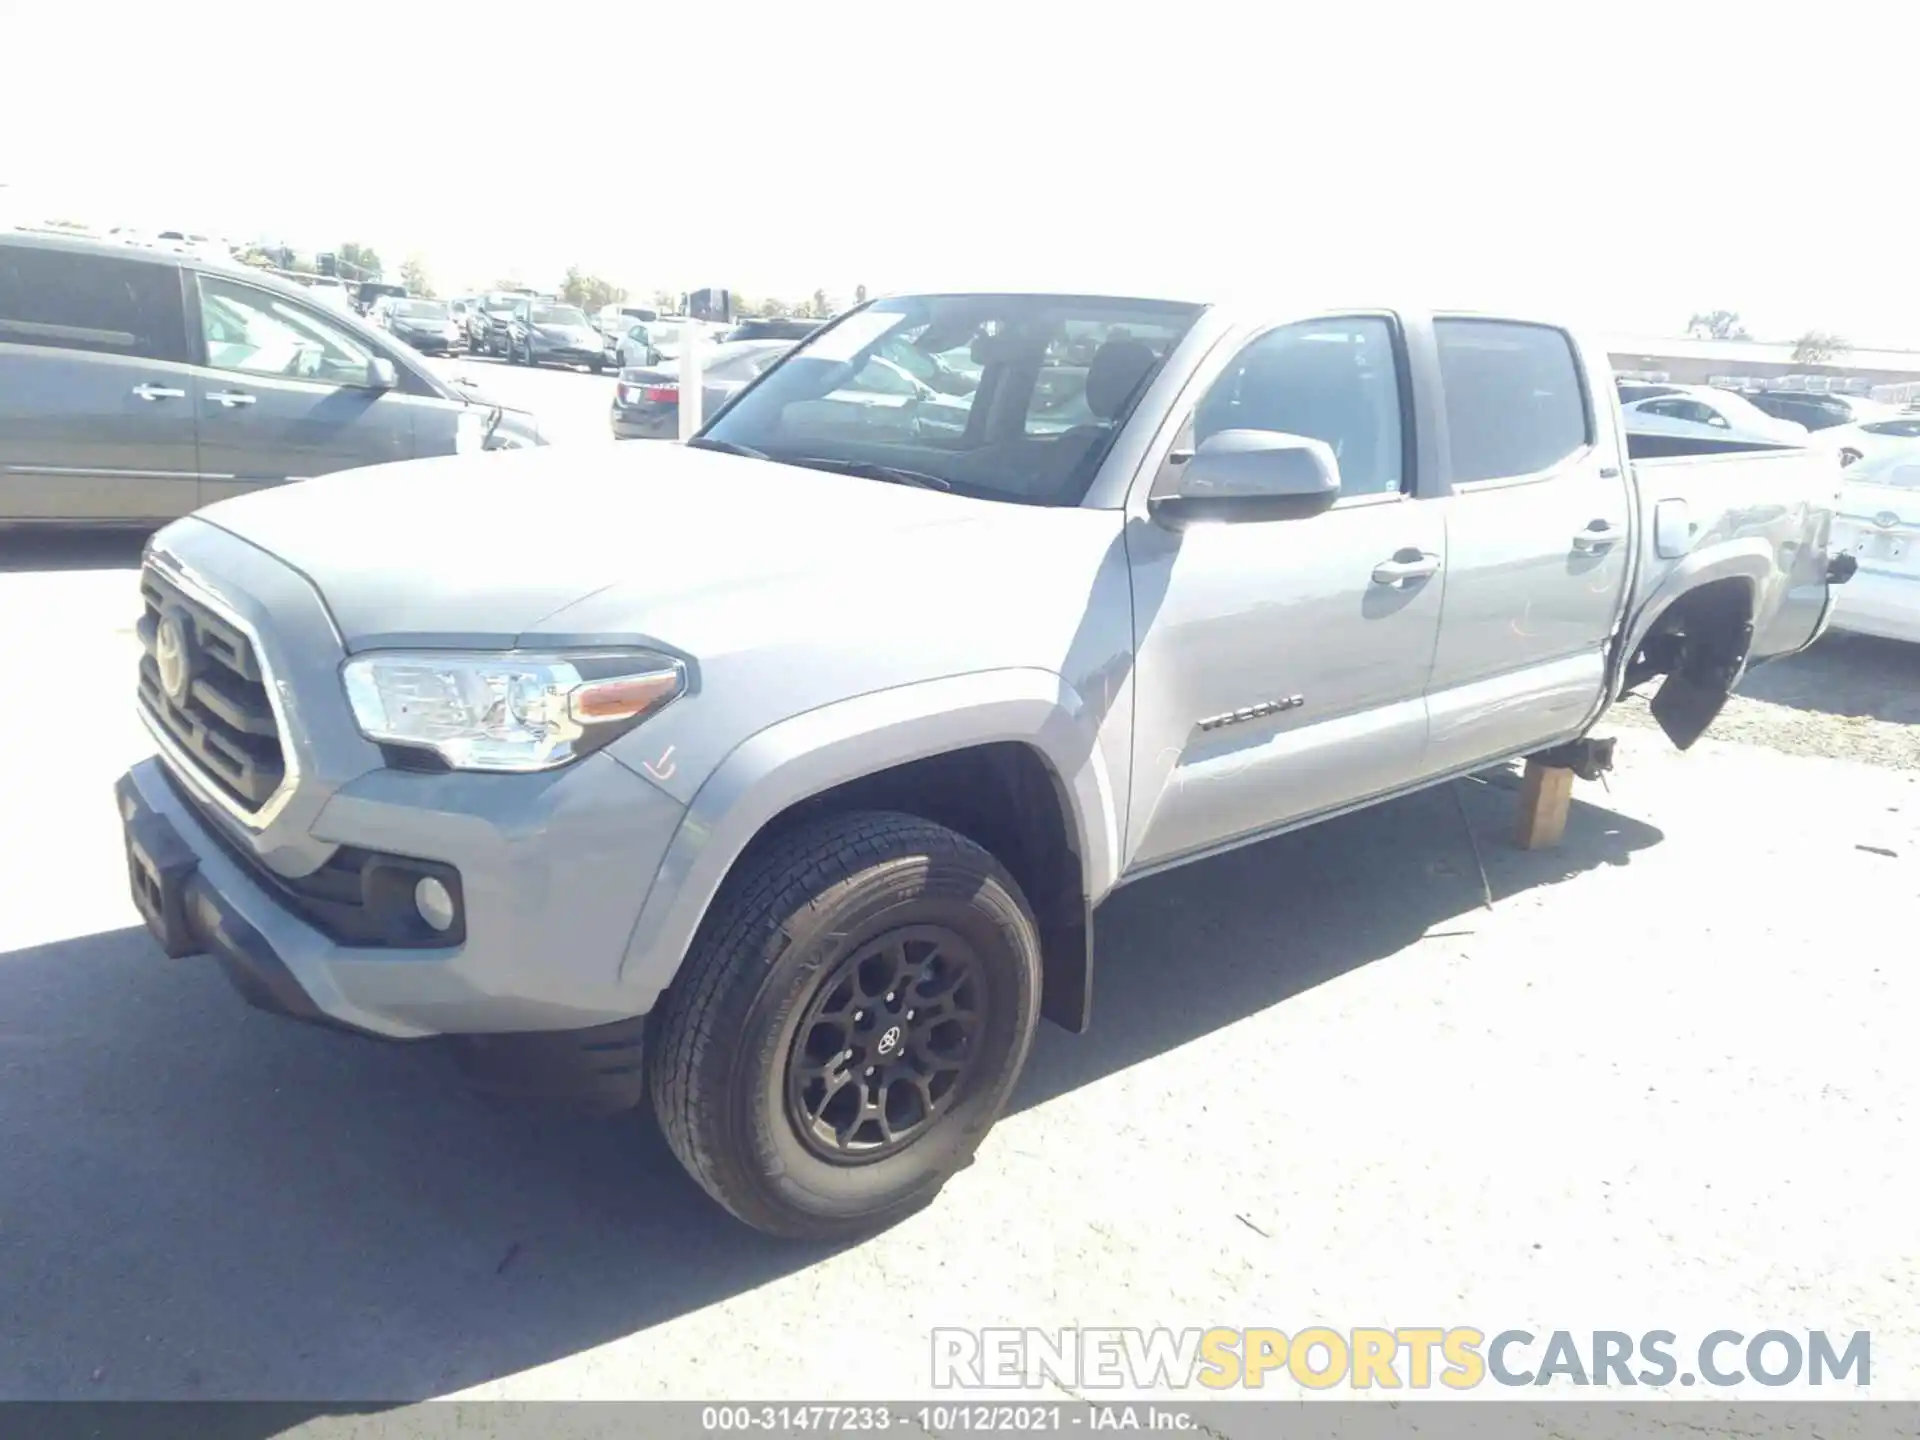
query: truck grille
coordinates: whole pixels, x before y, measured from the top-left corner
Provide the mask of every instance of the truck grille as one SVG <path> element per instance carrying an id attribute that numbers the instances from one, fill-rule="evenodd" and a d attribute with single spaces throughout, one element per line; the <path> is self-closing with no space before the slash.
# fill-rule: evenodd
<path id="1" fill-rule="evenodd" d="M 143 572 L 141 586 L 144 608 L 136 629 L 144 652 L 139 663 L 139 699 L 146 712 L 206 781 L 245 814 L 255 814 L 278 790 L 287 775 L 282 741 L 259 659 L 246 633 L 150 567 Z M 173 679 L 172 690 L 163 680 L 163 660 Z M 163 644 L 163 622 L 173 622 Z"/>

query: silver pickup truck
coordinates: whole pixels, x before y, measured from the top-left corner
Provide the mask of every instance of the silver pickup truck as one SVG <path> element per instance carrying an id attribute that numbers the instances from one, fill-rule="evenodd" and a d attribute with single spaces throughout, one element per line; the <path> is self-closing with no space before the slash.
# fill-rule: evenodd
<path id="1" fill-rule="evenodd" d="M 1364 310 L 1307 316 L 1195 303 L 1041 294 L 936 294 L 875 301 L 822 329 L 730 402 L 689 445 L 446 457 L 364 469 L 219 503 L 162 530 L 145 558 L 138 707 L 159 751 L 118 782 L 135 901 L 168 954 L 211 952 L 250 1001 L 285 1014 L 393 1039 L 445 1037 L 482 1082 L 634 1105 L 648 1092 L 674 1151 L 713 1197 L 750 1225 L 794 1237 L 854 1233 L 925 1203 L 971 1156 L 1011 1095 L 1041 1017 L 1078 1031 L 1089 1023 L 1095 907 L 1129 881 L 1509 759 L 1578 742 L 1625 691 L 1663 676 L 1652 710 L 1678 746 L 1694 743 L 1749 665 L 1807 647 L 1827 623 L 1835 463 L 1794 448 L 1630 461 L 1604 356 L 1555 325 L 1488 316 Z M 901 398 L 898 375 L 918 376 L 939 403 Z"/>

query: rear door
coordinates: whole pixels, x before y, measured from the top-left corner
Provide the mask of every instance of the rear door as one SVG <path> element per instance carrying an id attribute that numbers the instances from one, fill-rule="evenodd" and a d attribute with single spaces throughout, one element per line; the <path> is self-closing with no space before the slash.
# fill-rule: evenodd
<path id="1" fill-rule="evenodd" d="M 177 518 L 197 506 L 196 427 L 180 272 L 172 263 L 104 256 L 83 249 L 0 243 L 0 521 L 50 520 L 140 524 Z"/>
<path id="2" fill-rule="evenodd" d="M 1431 764 L 1436 774 L 1570 736 L 1581 728 L 1603 691 L 1611 637 L 1626 604 L 1632 518 L 1630 482 L 1614 428 L 1596 411 L 1582 354 L 1568 332 L 1545 325 L 1473 317 L 1439 317 L 1432 322 L 1449 498 L 1444 501 L 1449 568 L 1429 702 Z"/>
<path id="3" fill-rule="evenodd" d="M 410 458 L 415 454 L 414 418 L 406 397 L 374 386 L 372 348 L 318 310 L 239 279 L 201 272 L 194 275 L 194 310 L 204 362 L 196 374 L 203 504 L 248 491 L 345 469 Z"/>

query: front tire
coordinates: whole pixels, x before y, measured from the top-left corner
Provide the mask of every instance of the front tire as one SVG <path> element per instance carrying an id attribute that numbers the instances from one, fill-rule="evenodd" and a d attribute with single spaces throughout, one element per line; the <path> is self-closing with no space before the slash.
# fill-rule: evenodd
<path id="1" fill-rule="evenodd" d="M 988 852 L 951 830 L 903 813 L 861 812 L 813 821 L 747 855 L 721 889 L 664 1004 L 649 1052 L 650 1092 L 669 1146 L 704 1189 L 743 1222 L 770 1234 L 801 1239 L 842 1238 L 875 1230 L 923 1206 L 966 1164 L 1007 1103 L 1030 1049 L 1038 1012 L 1042 970 L 1037 928 L 1018 885 Z"/>

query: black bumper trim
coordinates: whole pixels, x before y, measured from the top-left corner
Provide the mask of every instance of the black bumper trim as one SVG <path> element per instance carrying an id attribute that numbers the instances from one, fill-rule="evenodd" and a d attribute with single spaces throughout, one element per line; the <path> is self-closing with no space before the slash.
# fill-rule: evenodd
<path id="1" fill-rule="evenodd" d="M 555 1102 L 606 1114 L 632 1109 L 644 1099 L 646 1016 L 579 1030 L 447 1036 L 458 1066 L 472 1089 L 501 1098 Z"/>
<path id="2" fill-rule="evenodd" d="M 128 842 L 129 875 L 135 901 L 158 945 L 172 959 L 199 953 L 211 954 L 241 996 L 258 1008 L 290 1018 L 340 1029 L 354 1029 L 320 1011 L 267 939 L 228 902 L 200 871 L 198 857 L 168 817 L 148 805 L 128 773 L 116 781 L 115 794 Z"/>
<path id="3" fill-rule="evenodd" d="M 287 1018 L 373 1039 L 392 1040 L 321 1012 L 265 936 L 226 899 L 200 869 L 200 859 L 170 818 L 145 801 L 129 772 L 116 781 L 115 795 L 127 843 L 129 878 L 136 904 L 160 948 L 171 958 L 210 953 L 234 988 L 250 1006 Z M 471 1086 L 498 1097 L 572 1103 L 601 1113 L 631 1109 L 644 1098 L 644 1052 L 647 1017 L 642 1016 L 584 1029 L 441 1036 Z"/>

